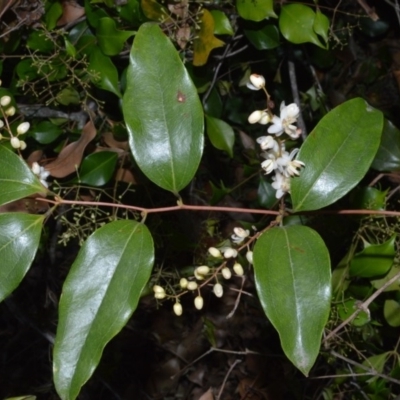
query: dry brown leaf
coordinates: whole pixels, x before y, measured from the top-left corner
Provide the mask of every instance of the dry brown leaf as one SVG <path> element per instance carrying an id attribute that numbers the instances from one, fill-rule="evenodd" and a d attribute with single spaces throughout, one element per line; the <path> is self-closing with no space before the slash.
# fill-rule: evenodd
<path id="1" fill-rule="evenodd" d="M 214 400 L 214 398 L 213 393 L 211 388 L 210 388 L 198 399 L 201 400 Z"/>
<path id="2" fill-rule="evenodd" d="M 116 148 L 121 149 L 125 151 L 129 151 L 129 145 L 128 141 L 117 141 L 114 137 L 113 133 L 111 132 L 105 132 L 102 136 L 103 139 L 105 144 L 111 148 Z"/>
<path id="3" fill-rule="evenodd" d="M 125 168 L 119 168 L 117 171 L 115 179 L 117 180 L 115 181 L 120 181 L 133 184 L 137 184 L 135 178 L 130 170 Z"/>
<path id="4" fill-rule="evenodd" d="M 85 11 L 84 7 L 81 7 L 76 1 L 70 0 L 72 1 L 63 1 L 62 4 L 63 13 L 62 15 L 57 22 L 57 26 L 60 26 L 68 24 L 74 22 L 80 18 L 84 15 L 85 15 Z"/>
<path id="5" fill-rule="evenodd" d="M 96 135 L 96 129 L 92 121 L 89 121 L 83 128 L 81 136 L 78 141 L 71 143 L 64 148 L 60 153 L 56 160 L 46 165 L 45 167 L 50 173 L 50 175 L 56 178 L 62 178 L 76 171 L 80 164 L 83 156 L 84 151 L 88 143 L 93 140 Z"/>
<path id="6" fill-rule="evenodd" d="M 191 32 L 191 30 L 189 26 L 185 25 L 185 26 L 180 27 L 176 33 L 176 40 L 181 49 L 184 49 L 189 41 Z"/>
<path id="7" fill-rule="evenodd" d="M 4 205 L 0 206 L 0 213 L 13 212 L 23 212 L 33 214 L 37 214 L 42 213 L 47 211 L 49 207 L 48 203 L 38 201 L 33 198 L 24 198 L 8 203 Z"/>
<path id="8" fill-rule="evenodd" d="M 43 151 L 41 150 L 35 150 L 30 154 L 26 160 L 27 164 L 31 167 L 34 162 L 36 162 L 40 163 L 38 162 L 42 159 L 43 155 Z"/>

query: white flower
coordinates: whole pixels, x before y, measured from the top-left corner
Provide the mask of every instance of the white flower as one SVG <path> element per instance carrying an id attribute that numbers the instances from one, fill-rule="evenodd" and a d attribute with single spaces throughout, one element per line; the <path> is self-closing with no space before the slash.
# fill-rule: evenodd
<path id="1" fill-rule="evenodd" d="M 262 150 L 267 150 L 271 149 L 273 152 L 277 153 L 279 150 L 279 146 L 276 140 L 274 140 L 272 136 L 262 136 L 256 139 L 256 140 L 259 144 Z"/>
<path id="2" fill-rule="evenodd" d="M 251 74 L 249 78 L 251 80 L 246 85 L 249 89 L 254 90 L 259 90 L 265 87 L 265 78 L 261 75 L 255 74 Z"/>
<path id="3" fill-rule="evenodd" d="M 295 123 L 300 112 L 299 107 L 295 103 L 291 103 L 287 107 L 283 101 L 280 107 L 280 117 L 274 116 L 273 115 L 272 122 L 273 125 L 268 128 L 268 132 L 277 136 L 279 136 L 284 132 L 294 139 L 299 137 L 300 132 L 297 128 L 293 123 Z"/>
<path id="4" fill-rule="evenodd" d="M 278 168 L 281 173 L 287 177 L 293 176 L 297 176 L 301 173 L 297 170 L 306 165 L 302 162 L 298 160 L 293 160 L 293 159 L 296 155 L 298 153 L 299 149 L 294 149 L 290 154 L 286 151 L 283 151 L 281 155 L 277 160 Z"/>
<path id="5" fill-rule="evenodd" d="M 17 132 L 19 136 L 20 135 L 24 134 L 28 131 L 30 127 L 30 123 L 28 122 L 24 122 L 20 124 L 19 124 L 17 128 Z"/>
<path id="6" fill-rule="evenodd" d="M 244 229 L 239 227 L 235 227 L 234 229 L 234 233 L 231 237 L 232 241 L 237 244 L 239 244 L 250 234 L 249 230 L 244 230 Z"/>
<path id="7" fill-rule="evenodd" d="M 0 98 L 0 102 L 1 106 L 5 107 L 9 105 L 11 102 L 11 97 L 6 95 Z"/>
<path id="8" fill-rule="evenodd" d="M 290 192 L 290 178 L 286 176 L 279 172 L 276 172 L 275 176 L 272 178 L 274 182 L 270 185 L 276 190 L 276 198 L 278 199 L 282 197 L 285 193 Z"/>
<path id="9" fill-rule="evenodd" d="M 48 187 L 48 182 L 47 184 L 46 180 L 50 174 L 51 173 L 44 168 L 45 167 L 40 166 L 37 162 L 33 162 L 32 166 L 31 168 L 33 173 L 39 177 L 39 179 L 43 186 Z"/>

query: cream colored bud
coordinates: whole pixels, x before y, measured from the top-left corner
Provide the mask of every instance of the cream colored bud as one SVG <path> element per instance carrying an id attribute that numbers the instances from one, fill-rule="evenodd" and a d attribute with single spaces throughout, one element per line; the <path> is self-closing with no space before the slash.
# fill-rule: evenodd
<path id="1" fill-rule="evenodd" d="M 245 275 L 244 274 L 244 270 L 241 264 L 240 263 L 236 263 L 233 265 L 233 269 L 236 275 L 241 276 Z"/>
<path id="2" fill-rule="evenodd" d="M 251 74 L 249 79 L 251 83 L 255 88 L 260 89 L 264 87 L 265 87 L 265 78 L 261 75 L 255 74 Z"/>
<path id="3" fill-rule="evenodd" d="M 204 302 L 204 300 L 200 295 L 198 296 L 194 299 L 194 304 L 196 309 L 201 310 L 203 308 Z"/>
<path id="4" fill-rule="evenodd" d="M 246 230 L 240 227 L 235 227 L 233 230 L 234 232 L 238 237 L 245 238 L 250 234 L 249 230 Z"/>
<path id="5" fill-rule="evenodd" d="M 154 285 L 153 288 L 154 293 L 165 293 L 165 292 L 164 288 L 159 285 Z"/>
<path id="6" fill-rule="evenodd" d="M 258 110 L 256 110 L 250 114 L 248 118 L 248 122 L 251 124 L 254 124 L 259 122 L 263 116 L 264 111 Z"/>
<path id="7" fill-rule="evenodd" d="M 223 288 L 221 284 L 220 283 L 216 283 L 213 288 L 213 291 L 216 297 L 220 297 L 219 298 L 223 296 Z"/>
<path id="8" fill-rule="evenodd" d="M 188 284 L 188 280 L 185 278 L 181 278 L 180 280 L 180 284 L 179 282 L 181 288 L 184 289 L 186 289 Z"/>
<path id="9" fill-rule="evenodd" d="M 266 125 L 272 121 L 272 119 L 270 115 L 266 112 L 265 112 L 258 122 L 263 125 Z"/>
<path id="10" fill-rule="evenodd" d="M 19 139 L 16 137 L 12 137 L 10 141 L 12 147 L 16 149 L 19 149 L 21 147 L 21 143 Z"/>
<path id="11" fill-rule="evenodd" d="M 224 252 L 224 257 L 227 258 L 234 258 L 236 257 L 238 253 L 236 252 L 238 251 L 232 248 L 227 248 Z"/>
<path id="12" fill-rule="evenodd" d="M 221 258 L 222 256 L 220 250 L 218 250 L 218 249 L 214 247 L 210 247 L 208 250 L 208 251 L 211 255 L 213 257 L 217 258 Z"/>
<path id="13" fill-rule="evenodd" d="M 6 95 L 0 98 L 0 104 L 3 108 L 4 107 L 8 106 L 11 102 L 11 97 Z"/>
<path id="14" fill-rule="evenodd" d="M 175 314 L 175 315 L 180 316 L 182 315 L 183 311 L 183 309 L 181 303 L 177 302 L 173 305 L 173 310 Z"/>
<path id="15" fill-rule="evenodd" d="M 4 139 L 3 138 L 3 135 L 1 133 L 0 135 L 0 140 Z"/>
<path id="16" fill-rule="evenodd" d="M 156 299 L 160 299 L 160 300 L 165 298 L 166 297 L 166 293 L 164 292 L 156 292 L 154 295 L 154 296 Z"/>
<path id="17" fill-rule="evenodd" d="M 195 281 L 189 281 L 187 285 L 187 289 L 192 291 L 197 289 L 198 285 Z"/>
<path id="18" fill-rule="evenodd" d="M 252 251 L 248 251 L 246 254 L 246 258 L 250 264 L 253 264 L 253 253 Z"/>
<path id="19" fill-rule="evenodd" d="M 228 267 L 224 267 L 221 271 L 221 273 L 224 279 L 230 279 L 232 275 L 231 271 Z"/>
<path id="20" fill-rule="evenodd" d="M 3 120 L 0 119 L 0 128 L 3 128 L 4 127 L 4 123 Z"/>
<path id="21" fill-rule="evenodd" d="M 201 267 L 197 267 L 194 271 L 194 274 L 196 278 L 196 279 L 201 280 L 205 279 L 205 275 L 206 275 L 210 272 L 210 268 L 207 266 L 199 266 Z"/>
<path id="22" fill-rule="evenodd" d="M 9 108 L 5 110 L 5 114 L 8 116 L 13 116 L 15 114 L 16 110 L 14 106 L 13 106 L 9 107 Z"/>
<path id="23" fill-rule="evenodd" d="M 25 150 L 27 146 L 26 142 L 21 140 L 20 143 L 20 148 L 21 150 Z"/>
<path id="24" fill-rule="evenodd" d="M 40 165 L 36 162 L 33 162 L 31 167 L 32 171 L 35 175 L 39 175 L 41 171 Z M 154 291 L 154 286 L 153 289 Z"/>
<path id="25" fill-rule="evenodd" d="M 28 122 L 24 122 L 20 124 L 19 124 L 17 128 L 17 131 L 18 135 L 22 135 L 26 133 L 29 129 L 30 127 L 30 123 Z"/>

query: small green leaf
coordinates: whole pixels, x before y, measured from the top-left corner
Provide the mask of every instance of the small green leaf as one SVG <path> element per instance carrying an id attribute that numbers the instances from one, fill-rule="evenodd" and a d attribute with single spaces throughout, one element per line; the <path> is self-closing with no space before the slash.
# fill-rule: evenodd
<path id="1" fill-rule="evenodd" d="M 16 68 L 16 72 L 19 78 L 20 79 L 26 81 L 31 81 L 37 78 L 38 77 L 38 73 L 37 69 L 33 64 L 33 60 L 29 58 L 21 61 L 17 64 Z"/>
<path id="2" fill-rule="evenodd" d="M 1 205 L 38 193 L 42 193 L 45 189 L 38 179 L 23 160 L 14 153 L 0 144 L 0 158 L 2 162 L 2 166 L 0 169 L 0 183 L 1 187 L 0 194 L 0 205 Z"/>
<path id="3" fill-rule="evenodd" d="M 65 36 L 64 40 L 66 51 L 67 54 L 74 59 L 75 59 L 77 52 L 75 47 Z"/>
<path id="4" fill-rule="evenodd" d="M 256 30 L 244 30 L 245 35 L 254 46 L 257 50 L 268 50 L 273 49 L 279 46 L 280 42 L 279 37 L 279 33 L 278 28 L 274 25 L 265 25 L 262 29 Z"/>
<path id="5" fill-rule="evenodd" d="M 45 18 L 46 26 L 49 31 L 53 30 L 56 27 L 58 19 L 60 18 L 63 12 L 62 6 L 60 2 L 56 1 L 52 3 L 48 9 L 46 9 Z"/>
<path id="6" fill-rule="evenodd" d="M 29 36 L 27 40 L 27 47 L 33 50 L 36 50 L 40 52 L 46 53 L 50 52 L 54 50 L 54 45 L 52 41 L 41 31 L 33 31 Z"/>
<path id="7" fill-rule="evenodd" d="M 383 286 L 391 279 L 397 274 L 400 273 L 400 266 L 396 264 L 394 264 L 390 270 L 387 275 L 380 279 L 372 280 L 371 281 L 372 286 L 376 289 L 380 289 Z M 396 281 L 392 283 L 392 284 L 385 288 L 384 292 L 393 291 L 400 291 L 400 280 L 396 280 Z"/>
<path id="8" fill-rule="evenodd" d="M 385 119 L 384 129 L 383 130 L 381 143 L 374 160 L 371 167 L 379 171 L 396 171 L 400 170 L 400 130 L 393 125 L 393 123 Z"/>
<path id="9" fill-rule="evenodd" d="M 54 380 L 56 389 L 62 400 L 76 400 L 81 388 L 93 373 L 99 362 L 105 345 L 121 330 L 136 309 L 140 296 L 150 276 L 154 260 L 154 251 L 152 237 L 145 225 L 129 220 L 120 220 L 108 224 L 94 232 L 83 245 L 65 281 L 59 305 L 59 322 L 55 339 L 53 359 Z"/>
<path id="10" fill-rule="evenodd" d="M 257 21 L 261 21 L 267 18 L 271 17 L 275 18 L 277 17 L 273 9 L 273 0 L 237 0 L 236 3 L 237 11 L 241 17 L 247 20 Z"/>
<path id="11" fill-rule="evenodd" d="M 133 31 L 124 31 L 116 29 L 116 24 L 115 20 L 108 17 L 100 19 L 97 26 L 96 32 L 96 36 L 98 40 L 99 45 L 103 53 L 108 56 L 114 56 L 119 54 L 122 50 L 126 40 L 136 33 Z"/>
<path id="12" fill-rule="evenodd" d="M 211 10 L 210 12 L 214 20 L 214 34 L 221 35 L 233 35 L 234 31 L 230 22 L 229 19 L 224 12 L 217 10 Z"/>
<path id="13" fill-rule="evenodd" d="M 384 316 L 389 325 L 393 327 L 399 327 L 400 325 L 400 305 L 397 301 L 389 299 L 385 301 L 384 306 Z"/>
<path id="14" fill-rule="evenodd" d="M 44 218 L 42 215 L 37 215 L 21 213 L 6 213 L 0 215 L 0 258 L 2 261 L 2 265 L 0 269 L 0 302 L 4 300 L 14 289 L 16 289 L 29 269 L 34 259 L 40 240 L 42 225 Z"/>
<path id="15" fill-rule="evenodd" d="M 314 29 L 314 25 L 316 17 L 316 13 L 309 7 L 302 4 L 290 4 L 282 7 L 281 13 L 279 19 L 279 25 L 282 35 L 289 41 L 295 44 L 299 44 L 308 42 L 316 45 L 322 48 L 327 48 L 319 39 Z M 323 19 L 321 16 L 317 23 L 317 29 L 321 30 Z"/>
<path id="16" fill-rule="evenodd" d="M 71 104 L 76 105 L 80 103 L 80 97 L 78 92 L 72 87 L 65 87 L 57 94 L 56 99 L 59 103 L 66 106 L 71 105 Z"/>
<path id="17" fill-rule="evenodd" d="M 80 168 L 79 175 L 79 181 L 84 184 L 98 187 L 102 186 L 108 182 L 111 178 L 114 172 L 117 160 L 118 157 L 116 153 L 109 151 L 103 151 L 101 152 L 93 153 L 87 156 L 83 161 Z"/>
<path id="18" fill-rule="evenodd" d="M 282 228 L 273 228 L 261 235 L 254 248 L 254 269 L 256 286 L 259 298 L 266 315 L 278 332 L 280 337 L 282 347 L 286 355 L 290 360 L 301 372 L 307 376 L 317 357 L 319 352 L 322 333 L 330 312 L 331 288 L 331 277 L 329 253 L 323 241 L 316 232 L 305 226 L 296 225 Z"/>
<path id="19" fill-rule="evenodd" d="M 135 38 L 130 57 L 130 65 L 127 75 L 127 88 L 124 94 L 123 103 L 123 111 L 130 138 L 130 147 L 137 163 L 146 176 L 159 186 L 174 193 L 178 193 L 182 189 L 190 182 L 197 170 L 203 150 L 203 138 L 204 123 L 203 110 L 196 89 L 175 48 L 168 38 L 156 24 L 145 23 L 140 28 Z"/>
<path id="20" fill-rule="evenodd" d="M 362 209 L 381 210 L 385 210 L 387 190 L 382 191 L 372 187 L 362 187 L 354 190 L 351 194 L 351 200 L 350 198 L 352 208 Z"/>
<path id="21" fill-rule="evenodd" d="M 343 321 L 350 317 L 358 309 L 357 305 L 362 302 L 357 300 L 351 299 L 343 303 L 341 303 L 337 306 L 338 314 L 342 321 Z M 366 324 L 370 321 L 370 313 L 363 310 L 358 313 L 356 317 L 352 320 L 351 324 L 358 327 L 362 326 Z"/>
<path id="22" fill-rule="evenodd" d="M 122 97 L 118 85 L 118 72 L 116 68 L 111 59 L 103 54 L 99 48 L 94 47 L 91 52 L 89 65 L 88 69 L 93 75 L 92 80 L 94 84 L 100 88 L 111 92 L 115 94 L 119 97 Z"/>
<path id="23" fill-rule="evenodd" d="M 359 253 L 355 255 L 350 264 L 349 275 L 353 276 L 369 278 L 384 275 L 388 272 L 392 265 L 396 254 L 395 245 L 396 235 L 393 235 L 389 240 L 381 244 L 376 245 L 372 245 L 366 242 L 364 244 L 365 248 Z"/>
<path id="24" fill-rule="evenodd" d="M 322 37 L 325 43 L 328 43 L 329 37 L 328 38 L 329 25 L 329 21 L 328 17 L 324 14 L 319 11 L 321 10 L 317 10 L 313 26 L 313 28 L 316 34 Z"/>
<path id="25" fill-rule="evenodd" d="M 293 206 L 296 211 L 314 210 L 330 205 L 348 193 L 364 176 L 368 170 L 379 146 L 383 123 L 383 116 L 381 112 L 372 108 L 362 98 L 355 98 L 344 103 L 334 109 L 322 118 L 303 144 L 297 158 L 305 163 L 305 168 L 301 171 L 300 176 L 291 180 L 291 190 Z"/>
<path id="26" fill-rule="evenodd" d="M 232 159 L 233 156 L 233 148 L 235 137 L 233 129 L 227 123 L 222 120 L 206 115 L 206 128 L 207 134 L 211 142 L 215 148 L 226 151 Z"/>
<path id="27" fill-rule="evenodd" d="M 62 128 L 54 124 L 49 121 L 43 121 L 38 124 L 31 127 L 29 134 L 39 143 L 43 144 L 47 144 L 51 143 L 55 140 L 62 134 L 63 130 Z"/>

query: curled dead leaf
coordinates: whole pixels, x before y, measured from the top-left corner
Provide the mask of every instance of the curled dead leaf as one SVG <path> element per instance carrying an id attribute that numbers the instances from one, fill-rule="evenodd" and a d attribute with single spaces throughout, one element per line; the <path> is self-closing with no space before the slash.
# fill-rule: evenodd
<path id="1" fill-rule="evenodd" d="M 80 18 L 85 15 L 85 11 L 84 7 L 80 6 L 77 2 L 72 0 L 68 2 L 68 0 L 61 3 L 63 11 L 62 15 L 57 22 L 57 26 L 61 26 L 74 22 Z"/>

